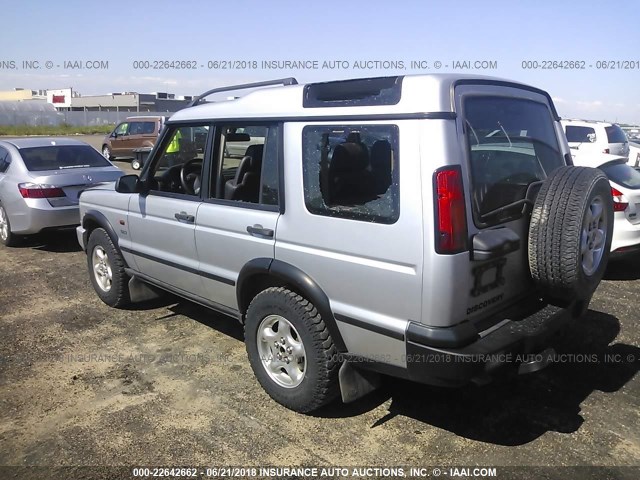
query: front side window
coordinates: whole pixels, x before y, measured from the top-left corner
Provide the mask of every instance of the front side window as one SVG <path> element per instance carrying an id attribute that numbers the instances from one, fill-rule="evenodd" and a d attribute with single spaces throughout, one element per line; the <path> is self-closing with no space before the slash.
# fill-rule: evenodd
<path id="1" fill-rule="evenodd" d="M 573 143 L 590 143 L 595 142 L 597 138 L 596 136 L 595 129 L 591 127 L 566 125 L 565 130 L 566 136 L 568 142 Z"/>
<path id="2" fill-rule="evenodd" d="M 155 162 L 152 166 L 149 174 L 151 178 L 151 189 L 162 192 L 199 196 L 202 185 L 202 172 L 204 160 L 204 149 L 198 147 L 202 133 L 210 131 L 209 125 L 191 126 L 173 126 L 169 128 L 163 142 Z"/>
<path id="3" fill-rule="evenodd" d="M 126 135 L 128 131 L 129 125 L 129 124 L 125 122 L 117 126 L 115 130 L 114 129 L 114 133 L 120 136 L 121 135 Z"/>
<path id="4" fill-rule="evenodd" d="M 394 125 L 351 125 L 347 126 L 306 126 L 303 131 L 303 173 L 305 205 L 312 214 L 387 224 L 395 223 L 399 217 L 398 127 Z"/>
<path id="5" fill-rule="evenodd" d="M 487 96 L 474 96 L 464 99 L 466 143 L 471 172 L 473 192 L 474 216 L 476 223 L 480 225 L 495 224 L 520 216 L 522 212 L 522 204 L 517 208 L 501 208 L 524 199 L 529 186 L 533 182 L 544 180 L 555 169 L 565 164 L 555 133 L 553 120 L 547 105 L 525 99 Z"/>

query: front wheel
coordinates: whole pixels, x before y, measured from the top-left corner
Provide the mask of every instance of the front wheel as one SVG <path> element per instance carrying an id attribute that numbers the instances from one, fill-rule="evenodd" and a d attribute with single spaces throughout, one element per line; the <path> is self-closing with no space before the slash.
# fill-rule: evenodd
<path id="1" fill-rule="evenodd" d="M 120 253 L 105 230 L 97 227 L 91 234 L 87 246 L 87 261 L 91 282 L 97 294 L 103 302 L 112 307 L 120 308 L 131 304 L 128 287 L 129 277 L 124 270 L 125 262 Z"/>
<path id="2" fill-rule="evenodd" d="M 282 287 L 265 289 L 253 299 L 247 310 L 245 328 L 245 340 L 248 357 L 254 373 L 262 387 L 274 400 L 288 408 L 303 413 L 311 412 L 334 400 L 339 395 L 338 376 L 339 362 L 337 358 L 337 352 L 325 323 L 313 304 L 298 294 Z"/>
<path id="3" fill-rule="evenodd" d="M 142 166 L 140 160 L 136 159 L 135 159 L 131 161 L 131 165 L 132 169 L 136 170 L 140 170 L 141 166 Z"/>
<path id="4" fill-rule="evenodd" d="M 103 145 L 102 150 L 102 155 L 108 160 L 113 160 L 113 156 L 112 155 L 111 150 L 108 145 Z"/>

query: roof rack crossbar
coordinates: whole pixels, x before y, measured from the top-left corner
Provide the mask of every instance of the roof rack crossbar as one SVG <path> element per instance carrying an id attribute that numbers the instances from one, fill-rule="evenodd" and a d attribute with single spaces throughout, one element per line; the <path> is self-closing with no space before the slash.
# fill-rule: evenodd
<path id="1" fill-rule="evenodd" d="M 262 87 L 276 85 L 281 85 L 285 86 L 290 85 L 297 85 L 298 83 L 294 77 L 288 77 L 279 79 L 259 82 L 250 83 L 237 85 L 224 87 L 220 87 L 209 90 L 196 97 L 189 105 L 189 107 L 197 105 L 206 97 L 215 93 Z"/>

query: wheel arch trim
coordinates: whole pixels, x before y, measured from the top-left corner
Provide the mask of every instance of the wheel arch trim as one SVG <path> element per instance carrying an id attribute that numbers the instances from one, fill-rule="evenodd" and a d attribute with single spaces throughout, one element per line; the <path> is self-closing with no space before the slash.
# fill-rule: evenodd
<path id="1" fill-rule="evenodd" d="M 96 210 L 88 210 L 82 218 L 82 226 L 85 230 L 83 233 L 84 238 L 83 239 L 85 245 L 87 245 L 90 234 L 92 230 L 87 229 L 90 223 L 94 223 L 98 225 L 98 228 L 103 228 L 107 233 L 113 242 L 115 247 L 119 249 L 118 236 L 110 223 L 104 214 Z"/>
<path id="2" fill-rule="evenodd" d="M 347 352 L 346 346 L 340 332 L 327 295 L 314 279 L 297 267 L 277 259 L 265 258 L 256 258 L 246 263 L 240 271 L 237 281 L 236 293 L 239 311 L 244 316 L 251 300 L 250 296 L 252 280 L 259 276 L 265 276 L 278 280 L 278 282 L 292 287 L 310 301 L 320 313 L 330 333 L 335 346 L 339 352 Z"/>

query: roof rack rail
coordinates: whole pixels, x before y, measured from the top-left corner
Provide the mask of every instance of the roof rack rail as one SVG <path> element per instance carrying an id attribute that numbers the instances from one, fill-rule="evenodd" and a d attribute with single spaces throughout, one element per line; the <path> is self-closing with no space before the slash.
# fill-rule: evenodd
<path id="1" fill-rule="evenodd" d="M 188 105 L 189 107 L 198 105 L 204 98 L 212 94 L 217 93 L 245 89 L 262 87 L 274 85 L 281 85 L 285 86 L 298 84 L 297 80 L 293 77 L 285 78 L 267 81 L 250 83 L 224 87 L 220 87 L 209 90 L 198 96 Z"/>

